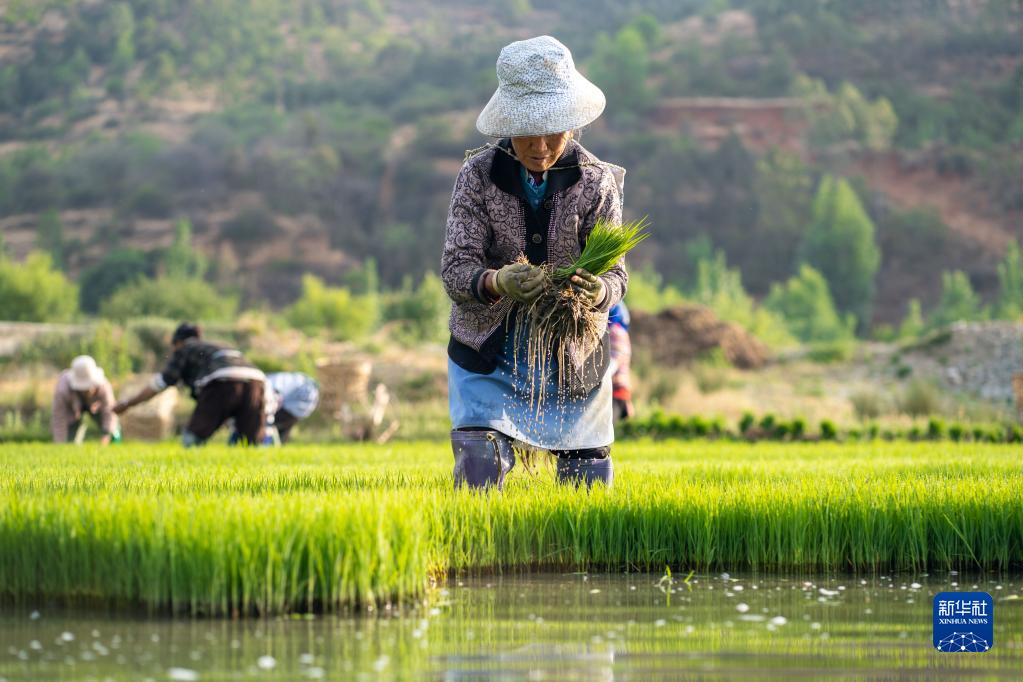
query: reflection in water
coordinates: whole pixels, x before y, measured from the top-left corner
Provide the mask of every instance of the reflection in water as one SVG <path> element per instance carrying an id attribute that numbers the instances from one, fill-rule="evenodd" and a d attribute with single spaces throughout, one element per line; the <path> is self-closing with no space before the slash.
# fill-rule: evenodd
<path id="1" fill-rule="evenodd" d="M 949 575 L 807 578 L 695 576 L 689 584 L 645 575 L 566 575 L 454 578 L 423 607 L 358 616 L 298 616 L 259 620 L 159 619 L 43 608 L 7 611 L 0 615 L 0 679 L 133 679 L 174 680 L 238 679 L 250 676 L 280 679 L 481 679 L 633 680 L 792 677 L 828 670 L 830 677 L 872 680 L 916 675 L 922 677 L 1015 679 L 1023 667 L 1023 586 L 1018 579 Z M 984 654 L 940 654 L 931 646 L 931 599 L 939 590 L 988 590 L 995 598 L 995 648 Z"/>

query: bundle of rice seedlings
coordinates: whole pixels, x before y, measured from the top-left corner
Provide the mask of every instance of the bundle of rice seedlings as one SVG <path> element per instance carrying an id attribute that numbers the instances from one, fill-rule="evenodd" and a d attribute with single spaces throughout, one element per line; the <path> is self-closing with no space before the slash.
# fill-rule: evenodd
<path id="1" fill-rule="evenodd" d="M 600 314 L 591 306 L 588 298 L 573 287 L 570 280 L 579 268 L 599 276 L 611 269 L 621 258 L 649 236 L 646 218 L 617 226 L 598 219 L 580 255 L 572 265 L 559 268 L 547 265 L 541 266 L 546 276 L 541 294 L 530 305 L 515 305 L 509 315 L 515 315 L 514 330 L 517 347 L 521 338 L 526 338 L 527 369 L 530 403 L 540 418 L 553 359 L 557 369 L 556 385 L 562 398 L 569 393 L 581 376 L 583 367 L 573 364 L 573 357 L 581 362 L 590 357 L 600 344 Z M 528 262 L 523 255 L 519 262 Z"/>

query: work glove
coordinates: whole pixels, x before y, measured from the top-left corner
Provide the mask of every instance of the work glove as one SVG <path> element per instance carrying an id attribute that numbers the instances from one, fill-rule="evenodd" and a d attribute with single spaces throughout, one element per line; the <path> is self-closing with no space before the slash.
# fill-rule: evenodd
<path id="1" fill-rule="evenodd" d="M 505 296 L 522 303 L 530 303 L 542 293 L 545 274 L 542 269 L 526 263 L 513 263 L 498 269 L 494 278 L 494 287 L 498 296 Z"/>
<path id="2" fill-rule="evenodd" d="M 581 268 L 576 270 L 576 274 L 571 277 L 570 281 L 576 291 L 587 299 L 590 304 L 595 307 L 602 302 L 605 294 L 605 286 L 602 279 Z"/>

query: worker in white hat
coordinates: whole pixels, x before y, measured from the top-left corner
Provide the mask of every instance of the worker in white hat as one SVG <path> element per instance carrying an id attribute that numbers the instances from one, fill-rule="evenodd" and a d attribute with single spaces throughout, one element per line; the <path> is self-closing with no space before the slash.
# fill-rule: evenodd
<path id="1" fill-rule="evenodd" d="M 441 268 L 442 279 L 452 302 L 448 372 L 455 484 L 479 488 L 501 485 L 514 463 L 514 441 L 556 454 L 558 480 L 568 483 L 612 483 L 613 469 L 610 454 L 613 437 L 612 388 L 607 323 L 607 311 L 624 297 L 628 277 L 622 261 L 600 276 L 578 269 L 570 282 L 599 315 L 603 343 L 585 358 L 577 348 L 570 351 L 571 369 L 579 373 L 569 395 L 552 386 L 547 392 L 560 398 L 545 404 L 539 416 L 531 401 L 525 346 L 527 340 L 510 332 L 507 318 L 515 302 L 528 304 L 540 295 L 544 278 L 542 268 L 572 265 L 597 221 L 621 224 L 624 169 L 600 160 L 576 141 L 576 131 L 597 119 L 606 106 L 603 92 L 576 70 L 570 50 L 550 35 L 507 44 L 497 60 L 498 88 L 476 121 L 479 132 L 497 140 L 469 153 L 456 181 L 450 205 Z"/>
<path id="2" fill-rule="evenodd" d="M 69 369 L 61 372 L 54 393 L 51 420 L 51 432 L 55 443 L 69 442 L 82 443 L 86 430 L 85 415 L 89 415 L 101 431 L 100 442 L 104 445 L 121 438 L 118 419 L 113 410 L 115 401 L 113 389 L 103 370 L 91 356 L 84 355 L 74 358 Z"/>

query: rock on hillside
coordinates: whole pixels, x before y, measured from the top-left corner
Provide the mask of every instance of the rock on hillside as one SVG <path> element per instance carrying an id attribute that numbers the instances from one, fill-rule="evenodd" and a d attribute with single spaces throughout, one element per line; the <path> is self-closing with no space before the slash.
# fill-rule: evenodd
<path id="1" fill-rule="evenodd" d="M 995 321 L 985 322 L 956 323 L 923 339 L 904 351 L 900 361 L 912 368 L 914 376 L 939 376 L 949 388 L 973 394 L 984 399 L 1005 404 L 1012 404 L 1014 400 L 1013 381 L 1014 375 L 1023 374 L 1023 323 Z"/>
<path id="2" fill-rule="evenodd" d="M 720 349 L 725 358 L 734 366 L 744 369 L 754 369 L 763 366 L 769 356 L 768 347 L 738 324 L 722 321 L 710 309 L 695 305 L 683 305 L 654 314 L 633 311 L 630 332 L 634 349 L 645 349 L 656 363 L 671 366 L 687 364 L 715 349 Z"/>

